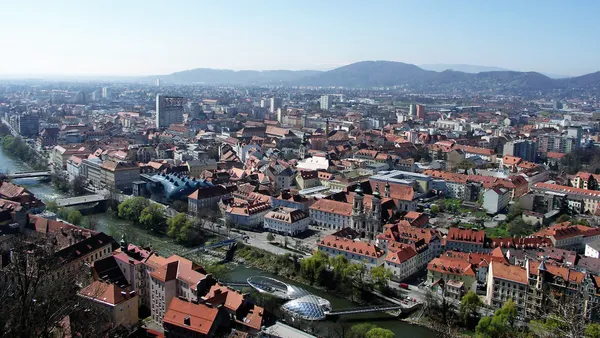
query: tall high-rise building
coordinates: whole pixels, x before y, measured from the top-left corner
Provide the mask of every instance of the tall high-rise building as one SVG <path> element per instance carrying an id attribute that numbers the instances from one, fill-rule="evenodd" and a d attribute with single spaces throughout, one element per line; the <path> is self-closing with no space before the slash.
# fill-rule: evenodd
<path id="1" fill-rule="evenodd" d="M 281 107 L 282 101 L 280 98 L 272 97 L 269 100 L 269 111 L 270 113 L 274 113 L 278 110 L 277 109 Z"/>
<path id="2" fill-rule="evenodd" d="M 416 105 L 414 104 L 410 104 L 409 109 L 409 116 L 415 116 L 416 110 Z"/>
<path id="3" fill-rule="evenodd" d="M 424 120 L 426 115 L 426 109 L 424 105 L 418 104 L 416 106 L 416 115 L 417 119 Z"/>
<path id="4" fill-rule="evenodd" d="M 158 77 L 155 81 L 155 83 L 156 87 L 160 87 L 161 85 L 161 81 Z"/>
<path id="5" fill-rule="evenodd" d="M 517 140 L 515 141 L 507 142 L 503 148 L 503 155 L 515 156 L 527 161 L 531 162 L 535 162 L 537 157 L 537 153 L 538 147 L 535 141 L 529 140 Z"/>
<path id="6" fill-rule="evenodd" d="M 320 98 L 320 108 L 323 110 L 327 110 L 331 109 L 332 105 L 332 100 L 333 102 L 332 96 L 328 95 L 322 95 Z"/>
<path id="7" fill-rule="evenodd" d="M 103 87 L 102 90 L 102 97 L 105 99 L 111 99 L 112 97 L 112 92 L 110 88 L 108 87 Z"/>
<path id="8" fill-rule="evenodd" d="M 81 91 L 77 93 L 74 100 L 76 104 L 86 104 L 87 102 L 87 96 L 85 92 L 83 91 Z"/>
<path id="9" fill-rule="evenodd" d="M 166 128 L 173 124 L 183 123 L 184 119 L 184 107 L 186 100 L 182 97 L 171 96 L 167 96 L 162 94 L 158 94 L 156 98 L 156 128 Z"/>
<path id="10" fill-rule="evenodd" d="M 277 111 L 277 122 L 281 124 L 283 123 L 283 110 L 280 108 L 278 108 Z"/>
<path id="11" fill-rule="evenodd" d="M 26 137 L 30 137 L 37 136 L 39 132 L 39 127 L 40 125 L 39 120 L 39 116 L 35 114 L 25 114 L 18 117 L 18 132 L 21 136 Z"/>

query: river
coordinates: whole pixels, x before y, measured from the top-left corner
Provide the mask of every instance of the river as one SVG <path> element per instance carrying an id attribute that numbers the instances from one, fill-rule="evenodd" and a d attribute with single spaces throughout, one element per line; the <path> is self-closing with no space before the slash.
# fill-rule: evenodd
<path id="1" fill-rule="evenodd" d="M 121 220 L 108 213 L 89 215 L 96 229 L 109 233 L 121 234 L 126 232 L 131 242 L 144 245 L 151 243 L 153 248 L 163 256 L 168 256 L 172 254 L 180 254 L 187 249 L 176 243 L 172 239 L 160 236 L 140 229 L 126 221 Z M 409 324 L 382 313 L 369 313 L 371 314 L 354 315 L 343 318 L 350 323 L 369 322 L 392 331 L 396 334 L 396 337 L 417 338 L 431 337 L 435 336 L 432 331 L 424 327 Z M 45 183 L 35 179 L 20 179 L 13 182 L 25 187 L 39 198 L 45 201 L 56 199 L 65 195 L 54 189 L 50 183 Z M 356 307 L 351 301 L 311 287 L 292 281 L 285 281 L 301 287 L 313 293 L 330 301 L 333 309 Z M 8 156 L 4 150 L 0 147 L 0 171 L 5 172 L 18 172 L 31 170 L 26 164 Z M 263 275 L 281 279 L 281 277 L 273 275 L 261 270 L 239 265 L 236 264 L 231 276 L 231 280 L 246 280 L 249 276 Z M 326 326 L 334 324 L 326 321 L 317 323 L 320 327 L 319 332 Z"/>

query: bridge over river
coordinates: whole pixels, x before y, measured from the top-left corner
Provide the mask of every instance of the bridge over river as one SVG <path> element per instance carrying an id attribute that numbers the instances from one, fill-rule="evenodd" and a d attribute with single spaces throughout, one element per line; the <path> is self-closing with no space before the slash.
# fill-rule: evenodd
<path id="1" fill-rule="evenodd" d="M 267 293 L 280 299 L 288 300 L 282 305 L 282 309 L 292 315 L 307 320 L 323 320 L 330 316 L 338 316 L 360 314 L 374 312 L 379 312 L 398 311 L 398 314 L 404 311 L 409 312 L 421 305 L 415 302 L 408 302 L 394 301 L 393 304 L 381 305 L 374 305 L 333 310 L 329 301 L 325 299 L 312 294 L 304 289 L 281 281 L 273 278 L 261 276 L 253 276 L 244 281 L 229 281 L 220 283 L 233 287 L 238 287 L 249 286 L 262 293 Z"/>

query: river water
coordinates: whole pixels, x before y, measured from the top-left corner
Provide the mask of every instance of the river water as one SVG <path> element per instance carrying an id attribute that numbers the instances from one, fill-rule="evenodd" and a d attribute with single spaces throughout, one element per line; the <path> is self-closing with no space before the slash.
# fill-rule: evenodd
<path id="1" fill-rule="evenodd" d="M 129 241 L 141 245 L 147 245 L 151 243 L 153 248 L 163 256 L 185 252 L 186 248 L 174 242 L 169 238 L 160 236 L 140 229 L 128 222 L 119 219 L 108 213 L 89 215 L 96 230 L 103 231 L 115 236 L 119 236 L 123 233 L 127 233 Z M 343 317 L 351 324 L 365 322 L 369 322 L 392 331 L 396 334 L 396 337 L 417 338 L 431 337 L 435 336 L 432 331 L 424 327 L 409 324 L 382 313 L 372 313 Z M 50 183 L 41 182 L 36 179 L 18 179 L 14 183 L 24 186 L 42 200 L 47 201 L 62 197 L 65 195 L 54 189 Z M 294 284 L 330 301 L 333 309 L 339 309 L 357 307 L 352 302 L 344 298 L 338 297 L 319 289 L 292 281 L 285 281 L 289 283 Z M 4 150 L 0 147 L 0 171 L 5 172 L 17 172 L 32 170 L 26 164 L 16 159 L 9 157 Z M 281 277 L 273 275 L 261 270 L 240 265 L 236 265 L 231 274 L 230 278 L 235 281 L 244 280 L 251 276 L 261 275 L 281 279 Z M 322 331 L 324 325 L 335 325 L 329 322 L 320 322 L 321 327 L 318 331 Z"/>

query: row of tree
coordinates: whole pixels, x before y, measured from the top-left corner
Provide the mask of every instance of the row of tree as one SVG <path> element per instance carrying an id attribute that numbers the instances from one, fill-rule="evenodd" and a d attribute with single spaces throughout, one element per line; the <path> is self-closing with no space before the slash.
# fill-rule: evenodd
<path id="1" fill-rule="evenodd" d="M 87 194 L 86 187 L 87 183 L 86 179 L 82 176 L 76 176 L 73 180 L 69 181 L 66 175 L 52 174 L 51 181 L 54 187 L 58 190 L 64 193 L 68 193 L 73 196 L 81 196 Z"/>
<path id="2" fill-rule="evenodd" d="M 27 163 L 37 170 L 47 170 L 47 164 L 45 160 L 39 158 L 36 152 L 29 147 L 22 138 L 12 136 L 10 132 L 6 126 L 3 123 L 0 127 L 0 135 L 2 138 L 0 142 L 0 146 L 11 156 L 13 156 Z"/>
<path id="3" fill-rule="evenodd" d="M 382 266 L 374 267 L 369 270 L 364 263 L 352 263 L 345 257 L 340 255 L 330 257 L 321 251 L 318 251 L 310 257 L 301 260 L 300 265 L 300 271 L 302 278 L 311 284 L 317 285 L 335 291 L 339 294 L 350 296 L 353 300 L 355 296 L 361 297 L 375 289 L 383 292 L 387 291 L 388 283 L 392 276 L 391 271 Z"/>
<path id="4" fill-rule="evenodd" d="M 79 210 L 72 208 L 59 208 L 55 201 L 51 201 L 46 204 L 47 210 L 57 214 L 60 218 L 72 224 L 83 227 L 89 229 L 93 229 L 93 225 L 89 217 L 83 216 Z"/>
<path id="5" fill-rule="evenodd" d="M 204 233 L 200 227 L 200 222 L 193 222 L 187 218 L 186 214 L 180 213 L 173 217 L 167 220 L 165 216 L 165 210 L 163 206 L 156 203 L 152 203 L 147 199 L 143 197 L 136 197 L 125 200 L 118 205 L 118 217 L 135 223 L 140 225 L 146 229 L 162 233 L 166 233 L 169 237 L 173 238 L 186 245 L 196 245 L 201 244 L 204 240 Z"/>

